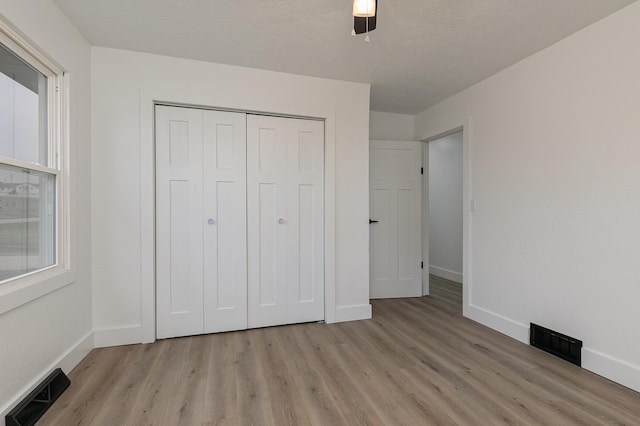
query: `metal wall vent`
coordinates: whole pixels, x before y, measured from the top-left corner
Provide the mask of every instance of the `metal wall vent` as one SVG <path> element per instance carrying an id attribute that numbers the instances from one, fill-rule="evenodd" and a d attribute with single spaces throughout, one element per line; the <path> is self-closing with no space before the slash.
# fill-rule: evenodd
<path id="1" fill-rule="evenodd" d="M 581 366 L 581 357 L 582 341 L 532 323 L 530 325 L 530 344 L 533 346 L 559 357 L 576 365 Z"/>
<path id="2" fill-rule="evenodd" d="M 48 376 L 8 414 L 6 415 L 5 420 L 7 426 L 19 426 L 34 425 L 37 421 L 51 406 L 70 384 L 69 379 L 60 368 L 56 369 Z"/>

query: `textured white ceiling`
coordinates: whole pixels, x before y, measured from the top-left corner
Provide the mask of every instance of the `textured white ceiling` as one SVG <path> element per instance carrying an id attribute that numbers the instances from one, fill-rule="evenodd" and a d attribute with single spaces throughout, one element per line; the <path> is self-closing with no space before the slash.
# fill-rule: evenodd
<path id="1" fill-rule="evenodd" d="M 371 110 L 415 114 L 631 3 L 636 0 L 378 0 L 378 27 L 370 36 L 371 41 L 366 43 L 363 36 L 352 37 L 351 0 L 54 0 L 93 45 L 132 50 L 342 80 L 371 83 Z"/>

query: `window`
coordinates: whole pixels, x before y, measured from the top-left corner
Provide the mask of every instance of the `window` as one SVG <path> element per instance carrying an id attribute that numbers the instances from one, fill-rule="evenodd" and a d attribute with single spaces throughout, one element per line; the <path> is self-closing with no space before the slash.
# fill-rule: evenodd
<path id="1" fill-rule="evenodd" d="M 0 285 L 34 276 L 41 272 L 54 269 L 65 270 L 65 250 L 64 189 L 63 160 L 60 155 L 64 137 L 62 102 L 63 73 L 0 21 Z"/>

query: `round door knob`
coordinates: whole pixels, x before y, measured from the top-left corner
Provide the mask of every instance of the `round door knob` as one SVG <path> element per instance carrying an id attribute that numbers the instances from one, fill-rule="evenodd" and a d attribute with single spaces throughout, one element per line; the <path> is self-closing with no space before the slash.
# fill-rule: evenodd
<path id="1" fill-rule="evenodd" d="M 211 218 L 210 219 L 209 218 L 207 222 L 209 225 L 213 225 L 215 224 L 215 220 Z"/>
<path id="2" fill-rule="evenodd" d="M 286 222 L 284 218 L 279 218 L 278 221 L 279 224 L 284 224 Z"/>

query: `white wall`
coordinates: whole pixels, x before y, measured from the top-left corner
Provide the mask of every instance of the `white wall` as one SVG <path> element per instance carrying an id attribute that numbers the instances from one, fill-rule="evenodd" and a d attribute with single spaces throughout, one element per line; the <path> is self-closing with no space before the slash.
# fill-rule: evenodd
<path id="1" fill-rule="evenodd" d="M 369 85 L 350 83 L 111 49 L 94 47 L 92 51 L 92 138 L 93 158 L 92 169 L 93 211 L 94 324 L 96 331 L 96 344 L 100 346 L 141 341 L 141 327 L 149 314 L 147 283 L 153 278 L 149 276 L 148 247 L 146 235 L 154 217 L 145 207 L 154 187 L 146 166 L 153 160 L 153 152 L 146 147 L 151 143 L 150 119 L 152 111 L 152 99 L 217 107 L 313 116 L 332 116 L 327 136 L 335 141 L 335 258 L 326 261 L 335 263 L 335 320 L 341 320 L 370 317 L 368 263 L 368 195 Z"/>
<path id="2" fill-rule="evenodd" d="M 640 323 L 640 260 L 640 196 L 640 118 L 640 55 L 635 54 L 640 36 L 640 1 L 417 115 L 416 135 L 427 138 L 465 124 L 469 115 L 470 175 L 471 198 L 476 201 L 476 212 L 471 214 L 471 261 L 467 284 L 471 286 L 469 316 L 523 341 L 528 340 L 528 322 L 534 322 L 582 339 L 584 343 L 582 366 L 640 391 L 640 335 L 636 326 Z"/>
<path id="3" fill-rule="evenodd" d="M 428 179 L 428 194 L 429 198 L 428 207 L 429 251 L 429 273 L 458 282 L 462 282 L 463 223 L 462 194 L 462 166 L 463 144 L 462 132 L 458 132 L 439 139 L 431 141 L 427 145 L 429 150 Z"/>
<path id="4" fill-rule="evenodd" d="M 60 289 L 0 315 L 0 424 L 4 424 L 4 416 L 27 392 L 55 367 L 62 366 L 67 373 L 92 347 L 91 320 L 91 289 L 90 194 L 90 97 L 90 48 L 83 38 L 61 13 L 53 3 L 47 0 L 0 0 L 0 10 L 5 19 L 30 39 L 70 74 L 70 122 L 72 198 L 72 237 L 75 241 L 73 265 L 77 272 L 77 281 Z"/>
<path id="5" fill-rule="evenodd" d="M 375 140 L 405 140 L 410 141 L 414 140 L 414 115 L 390 113 L 384 112 L 370 111 L 370 122 L 369 127 L 370 139 Z"/>

